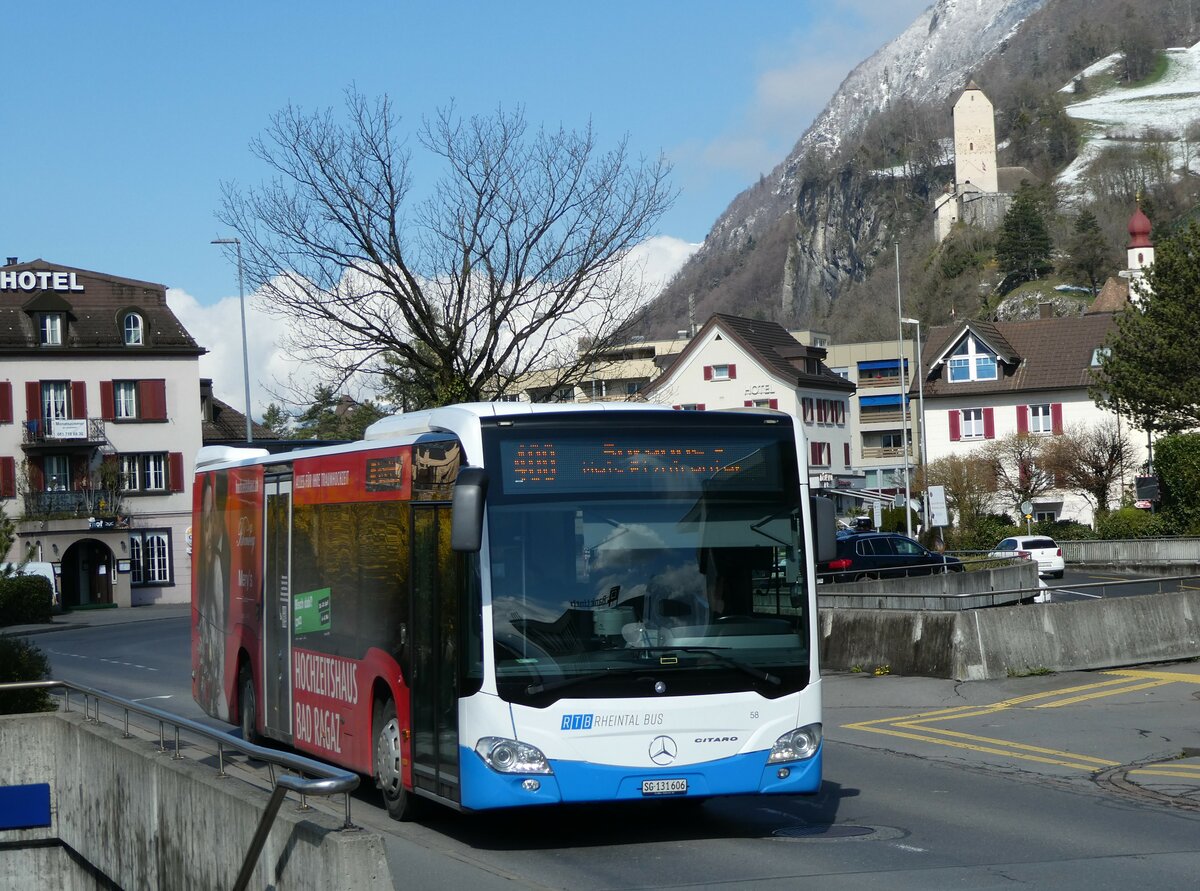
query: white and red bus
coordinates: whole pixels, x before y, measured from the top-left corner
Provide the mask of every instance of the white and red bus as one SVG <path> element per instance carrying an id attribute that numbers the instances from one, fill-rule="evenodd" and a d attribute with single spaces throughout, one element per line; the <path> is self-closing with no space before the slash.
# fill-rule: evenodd
<path id="1" fill-rule="evenodd" d="M 650 405 L 559 406 L 501 403 L 452 406 L 382 419 L 361 442 L 272 454 L 256 449 L 205 447 L 197 458 L 193 564 L 193 694 L 208 714 L 311 755 L 375 777 L 392 816 L 408 819 L 420 798 L 466 810 L 584 801 L 817 791 L 821 780 L 822 740 L 814 563 L 833 547 L 833 516 L 827 500 L 809 497 L 801 432 L 790 416 L 772 411 L 681 412 Z"/>

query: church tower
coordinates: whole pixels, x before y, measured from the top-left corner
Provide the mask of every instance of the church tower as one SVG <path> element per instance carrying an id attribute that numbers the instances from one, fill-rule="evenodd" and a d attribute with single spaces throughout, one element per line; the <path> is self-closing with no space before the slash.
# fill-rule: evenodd
<path id="1" fill-rule="evenodd" d="M 955 184 L 958 192 L 970 191 L 970 187 L 986 193 L 996 193 L 998 189 L 997 155 L 993 105 L 972 79 L 956 103 L 953 110 L 955 165 Z"/>
<path id="2" fill-rule="evenodd" d="M 1142 210 L 1140 201 L 1128 224 L 1129 240 L 1127 247 L 1127 274 L 1129 281 L 1130 302 L 1136 304 L 1149 295 L 1148 285 L 1144 280 L 1144 269 L 1154 263 L 1154 246 L 1151 237 L 1151 222 Z"/>

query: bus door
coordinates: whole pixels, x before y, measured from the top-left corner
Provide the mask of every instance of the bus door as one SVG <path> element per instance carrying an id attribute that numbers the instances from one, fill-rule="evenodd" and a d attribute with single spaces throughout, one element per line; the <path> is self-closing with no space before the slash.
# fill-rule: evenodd
<path id="1" fill-rule="evenodd" d="M 292 727 L 291 676 L 291 600 L 289 587 L 292 519 L 291 504 L 292 480 L 288 477 L 265 480 L 265 496 L 264 597 L 262 632 L 264 650 L 263 661 L 263 721 L 266 735 L 287 742 L 291 741 Z"/>
<path id="2" fill-rule="evenodd" d="M 413 737 L 413 785 L 451 801 L 459 802 L 458 721 L 458 694 L 459 602 L 458 555 L 450 548 L 450 509 L 448 505 L 413 504 L 412 617 L 413 639 L 412 643 L 411 706 Z"/>

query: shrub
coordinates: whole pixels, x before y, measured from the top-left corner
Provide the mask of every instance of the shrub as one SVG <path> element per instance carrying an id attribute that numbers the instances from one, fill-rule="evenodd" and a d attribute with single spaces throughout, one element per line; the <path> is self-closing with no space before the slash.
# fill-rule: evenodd
<path id="1" fill-rule="evenodd" d="M 9 625 L 41 623 L 49 622 L 51 618 L 53 593 L 49 580 L 43 577 L 30 575 L 0 578 L 0 627 Z"/>
<path id="2" fill-rule="evenodd" d="M 1144 510 L 1128 506 L 1113 511 L 1097 519 L 1097 535 L 1104 540 L 1156 537 L 1172 534 L 1172 529 L 1168 518 L 1161 514 L 1152 514 Z"/>
<path id="3" fill-rule="evenodd" d="M 1004 538 L 1010 535 L 1019 534 L 1018 528 L 1013 525 L 1010 518 L 1002 515 L 989 514 L 978 517 L 972 524 L 950 530 L 947 539 L 947 549 L 959 551 L 983 551 L 991 549 Z"/>
<path id="4" fill-rule="evenodd" d="M 15 637 L 0 637 L 0 683 L 4 683 L 43 680 L 49 676 L 49 663 L 44 653 L 36 646 L 24 639 Z M 20 691 L 0 691 L 0 714 L 13 714 L 56 710 L 56 706 L 46 690 L 24 690 Z"/>
<path id="5" fill-rule="evenodd" d="M 1163 511 L 1177 530 L 1184 534 L 1200 534 L 1200 505 L 1197 501 L 1197 495 L 1200 491 L 1200 434 L 1189 433 L 1163 437 L 1155 443 L 1155 469 L 1159 479 Z"/>
<path id="6" fill-rule="evenodd" d="M 1084 524 L 1068 520 L 1033 523 L 1034 533 L 1051 537 L 1057 542 L 1066 541 L 1094 539 L 1096 535 L 1092 528 Z"/>

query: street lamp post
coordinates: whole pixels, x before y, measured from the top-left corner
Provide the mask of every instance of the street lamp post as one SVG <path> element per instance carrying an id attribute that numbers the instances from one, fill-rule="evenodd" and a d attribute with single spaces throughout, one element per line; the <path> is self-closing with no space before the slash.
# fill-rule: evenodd
<path id="1" fill-rule="evenodd" d="M 906 396 L 903 324 L 903 316 L 901 298 L 899 240 L 894 238 L 893 243 L 895 251 L 896 283 L 898 330 L 898 357 L 901 397 L 902 423 L 902 449 L 904 460 L 904 508 L 906 533 L 911 539 L 912 531 L 911 524 L 910 487 L 909 436 Z"/>
<path id="2" fill-rule="evenodd" d="M 240 245 L 240 238 L 220 238 L 211 240 L 211 244 L 222 245 L 234 244 L 236 248 L 239 288 L 239 302 L 241 322 L 241 332 L 245 398 L 245 418 L 246 440 L 249 444 L 252 440 L 251 400 L 248 361 L 247 330 L 246 325 L 242 255 Z"/>
<path id="3" fill-rule="evenodd" d="M 923 518 L 924 524 L 929 525 L 928 482 L 928 473 L 926 443 L 926 422 L 923 399 L 923 381 L 924 377 L 922 359 L 922 345 L 919 319 L 901 318 L 902 324 L 916 325 L 915 354 L 918 372 L 919 397 L 918 401 L 919 425 L 919 463 L 926 476 L 924 490 L 922 497 Z"/>

